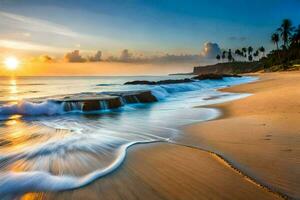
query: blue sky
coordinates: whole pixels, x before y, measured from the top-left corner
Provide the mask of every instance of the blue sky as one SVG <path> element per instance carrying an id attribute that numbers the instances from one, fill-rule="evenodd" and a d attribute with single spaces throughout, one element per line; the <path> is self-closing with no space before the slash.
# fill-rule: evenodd
<path id="1" fill-rule="evenodd" d="M 0 48 L 11 48 L 25 47 L 17 50 L 33 54 L 53 54 L 58 55 L 76 49 L 86 52 L 101 50 L 107 55 L 116 55 L 123 49 L 128 49 L 137 53 L 151 55 L 167 53 L 174 54 L 186 53 L 191 54 L 200 53 L 205 42 L 215 42 L 222 48 L 237 48 L 250 45 L 256 47 L 263 45 L 269 49 L 274 47 L 270 42 L 270 35 L 279 25 L 283 18 L 289 18 L 296 24 L 300 23 L 300 0 L 254 0 L 250 1 L 242 0 L 200 0 L 196 1 L 190 0 L 100 0 L 96 1 L 82 0 L 73 1 L 69 0 L 25 0 L 0 0 Z"/>

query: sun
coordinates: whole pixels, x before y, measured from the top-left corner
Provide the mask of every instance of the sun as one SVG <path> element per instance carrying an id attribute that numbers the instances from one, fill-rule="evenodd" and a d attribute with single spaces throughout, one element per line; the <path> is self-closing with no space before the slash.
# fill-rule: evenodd
<path id="1" fill-rule="evenodd" d="M 12 71 L 17 69 L 19 65 L 19 61 L 16 57 L 10 56 L 12 57 L 7 57 L 4 61 L 4 63 L 6 67 L 8 70 L 12 70 Z"/>

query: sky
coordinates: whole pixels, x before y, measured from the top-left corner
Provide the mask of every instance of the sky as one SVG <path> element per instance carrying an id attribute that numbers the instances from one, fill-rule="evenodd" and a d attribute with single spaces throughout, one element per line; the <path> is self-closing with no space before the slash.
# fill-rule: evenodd
<path id="1" fill-rule="evenodd" d="M 143 74 L 161 74 L 191 71 L 194 65 L 203 65 L 216 62 L 215 55 L 225 49 L 235 49 L 250 45 L 256 48 L 263 46 L 269 51 L 275 47 L 270 41 L 270 36 L 277 28 L 285 17 L 291 19 L 295 25 L 300 24 L 300 0 L 225 0 L 143 0 L 79 0 L 75 1 L 67 0 L 0 0 L 0 59 L 4 60 L 8 56 L 16 56 L 22 65 L 18 71 L 19 75 L 120 75 Z M 9 73 L 1 63 L 0 75 L 5 75 Z"/>

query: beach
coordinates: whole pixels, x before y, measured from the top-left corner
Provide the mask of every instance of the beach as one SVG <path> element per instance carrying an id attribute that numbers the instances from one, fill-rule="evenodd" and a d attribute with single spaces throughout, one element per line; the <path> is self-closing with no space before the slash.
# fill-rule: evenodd
<path id="1" fill-rule="evenodd" d="M 222 110 L 223 116 L 219 119 L 201 124 L 196 124 L 185 129 L 194 143 L 199 142 L 207 148 L 213 151 L 218 152 L 234 162 L 251 176 L 256 177 L 258 181 L 266 184 L 274 190 L 293 198 L 300 198 L 300 189 L 300 129 L 298 120 L 300 116 L 299 90 L 300 82 L 300 72 L 283 72 L 281 73 L 271 73 L 259 74 L 261 80 L 253 83 L 237 86 L 222 90 L 229 92 L 244 92 L 253 94 L 252 96 L 232 102 L 212 106 Z"/>
<path id="2" fill-rule="evenodd" d="M 80 189 L 56 193 L 32 193 L 24 195 L 23 199 L 37 199 L 41 198 L 50 199 L 96 199 L 142 199 L 262 199 L 299 198 L 300 174 L 299 169 L 300 165 L 299 126 L 297 119 L 300 115 L 299 93 L 300 72 L 277 73 L 255 74 L 260 77 L 259 81 L 223 89 L 222 91 L 240 93 L 251 93 L 252 95 L 247 98 L 210 106 L 221 110 L 223 114 L 217 119 L 184 127 L 185 137 L 182 143 L 188 143 L 199 148 L 191 148 L 177 144 L 159 143 L 155 144 L 137 145 L 130 148 L 126 160 L 115 172 L 100 179 Z"/>

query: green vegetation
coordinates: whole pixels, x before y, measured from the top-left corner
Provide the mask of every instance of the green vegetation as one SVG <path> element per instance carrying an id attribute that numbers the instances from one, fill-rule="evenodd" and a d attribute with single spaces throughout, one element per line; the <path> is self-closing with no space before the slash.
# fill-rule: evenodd
<path id="1" fill-rule="evenodd" d="M 234 52 L 234 54 L 230 48 L 227 52 L 225 49 L 222 53 L 222 56 L 218 55 L 216 57 L 217 60 L 221 60 L 221 58 L 223 62 L 234 62 L 237 60 L 250 61 L 252 61 L 250 62 L 259 60 L 260 57 L 263 57 L 265 52 L 265 48 L 262 46 L 258 48 L 258 49 L 254 51 L 253 47 L 251 46 L 247 47 L 243 47 L 242 49 L 236 49 Z"/>
<path id="2" fill-rule="evenodd" d="M 254 50 L 253 46 L 245 47 L 240 49 L 236 49 L 233 54 L 231 49 L 222 51 L 222 55 L 217 55 L 216 59 L 226 62 L 233 62 L 236 60 L 252 62 L 258 60 L 261 66 L 265 71 L 276 71 L 287 70 L 300 69 L 300 24 L 297 28 L 293 27 L 292 21 L 288 19 L 283 19 L 282 23 L 278 29 L 271 36 L 271 41 L 275 46 L 275 50 L 270 51 L 265 57 L 266 49 L 262 46 Z"/>
<path id="3" fill-rule="evenodd" d="M 272 51 L 265 57 L 260 60 L 266 72 L 267 71 L 274 71 L 291 70 L 299 68 L 300 60 L 300 25 L 298 25 L 298 28 L 294 28 L 291 21 L 292 20 L 284 19 L 281 25 L 276 32 L 272 34 L 271 38 L 271 42 L 275 44 L 276 49 Z M 282 44 L 279 49 L 279 45 L 280 41 Z"/>

